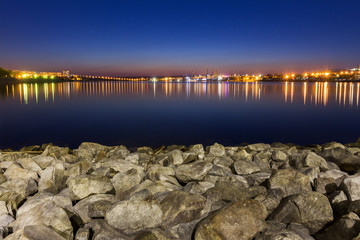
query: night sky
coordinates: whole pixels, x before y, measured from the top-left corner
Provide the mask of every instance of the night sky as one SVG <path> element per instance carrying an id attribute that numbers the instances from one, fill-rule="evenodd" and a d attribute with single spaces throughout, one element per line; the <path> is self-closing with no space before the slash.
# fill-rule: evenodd
<path id="1" fill-rule="evenodd" d="M 307 1 L 290 0 L 278 1 L 225 1 L 177 1 L 173 0 L 161 1 L 105 1 L 85 1 L 31 0 L 2 0 L 0 4 L 0 66 L 5 68 L 44 71 L 57 71 L 68 69 L 73 73 L 113 75 L 117 76 L 132 75 L 174 75 L 190 73 L 206 73 L 206 69 L 216 69 L 223 73 L 256 73 L 321 70 L 335 68 L 348 68 L 360 65 L 360 0 L 328 1 L 319 0 Z"/>

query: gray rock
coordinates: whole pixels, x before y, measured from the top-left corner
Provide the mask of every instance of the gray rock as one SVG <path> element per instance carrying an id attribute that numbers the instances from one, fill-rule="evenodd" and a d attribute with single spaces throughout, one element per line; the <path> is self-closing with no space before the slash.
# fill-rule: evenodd
<path id="1" fill-rule="evenodd" d="M 112 183 L 114 187 L 116 194 L 119 199 L 123 199 L 127 197 L 130 193 L 131 190 L 135 187 L 140 184 L 143 179 L 145 175 L 145 174 L 142 170 L 136 169 L 131 169 L 126 172 L 121 173 L 117 173 L 111 180 Z"/>
<path id="2" fill-rule="evenodd" d="M 316 239 L 321 240 L 329 240 L 327 239 L 337 240 L 352 239 L 356 237 L 359 233 L 360 231 L 360 220 L 358 216 L 354 213 L 349 213 L 349 214 L 342 216 L 340 219 L 333 223 L 322 231 L 318 233 L 315 235 Z"/>
<path id="3" fill-rule="evenodd" d="M 345 178 L 342 182 L 340 186 L 340 189 L 344 191 L 350 201 L 360 200 L 360 175 L 352 175 L 354 176 L 349 176 Z"/>
<path id="4" fill-rule="evenodd" d="M 258 172 L 260 171 L 260 166 L 254 162 L 246 161 L 239 160 L 234 162 L 234 169 L 237 174 L 242 175 L 246 175 Z"/>
<path id="5" fill-rule="evenodd" d="M 338 148 L 329 149 L 322 152 L 321 155 L 323 157 L 328 161 L 332 161 L 333 162 L 339 166 L 341 170 L 348 172 L 355 172 L 359 170 L 360 168 L 360 157 L 354 155 L 350 152 L 345 149 L 344 149 L 337 147 Z"/>
<path id="6" fill-rule="evenodd" d="M 114 227 L 127 233 L 133 233 L 144 230 L 157 227 L 161 225 L 163 216 L 163 213 L 159 204 L 155 202 L 139 200 L 127 200 L 116 203 L 110 211 L 106 213 L 105 219 L 109 225 Z M 121 221 L 118 220 L 121 219 Z"/>
<path id="7" fill-rule="evenodd" d="M 89 223 L 91 220 L 91 206 L 99 202 L 105 205 L 107 205 L 107 203 L 113 204 L 116 200 L 114 195 L 108 194 L 95 194 L 97 195 L 92 195 L 80 201 L 74 206 L 74 210 L 82 220 L 85 223 Z"/>
<path id="8" fill-rule="evenodd" d="M 53 165 L 48 167 L 40 172 L 39 189 L 40 192 L 47 192 L 54 193 L 54 194 L 58 193 L 63 189 L 65 188 L 65 180 L 64 175 L 65 169 L 63 165 L 58 163 L 56 163 Z"/>
<path id="9" fill-rule="evenodd" d="M 273 212 L 268 219 L 285 223 L 299 223 L 303 225 L 309 229 L 311 234 L 318 232 L 324 226 L 329 223 L 333 220 L 333 212 L 330 204 L 327 198 L 323 195 L 319 193 L 315 192 L 307 192 L 309 193 L 304 193 L 293 195 L 283 199 L 277 208 Z"/>
<path id="10" fill-rule="evenodd" d="M 207 173 L 211 170 L 212 166 L 212 164 L 211 163 L 199 161 L 200 162 L 196 162 L 179 166 L 176 170 L 176 178 L 181 182 L 187 183 L 188 182 L 195 181 L 199 181 L 203 180 Z"/>
<path id="11" fill-rule="evenodd" d="M 225 148 L 224 146 L 217 143 L 215 143 L 215 144 L 209 147 L 209 155 L 218 156 L 225 156 L 226 154 Z"/>
<path id="12" fill-rule="evenodd" d="M 282 169 L 278 170 L 275 170 L 270 178 L 268 182 L 270 190 L 271 189 L 279 188 L 283 190 L 285 194 L 285 196 L 312 191 L 310 184 L 310 180 L 308 176 L 305 175 L 294 169 Z"/>
<path id="13" fill-rule="evenodd" d="M 95 194 L 107 193 L 112 191 L 113 190 L 113 186 L 109 178 L 104 176 L 92 175 L 78 175 L 80 176 L 70 177 L 66 182 L 69 187 L 69 191 L 70 197 L 73 200 L 80 200 L 90 195 Z"/>
<path id="14" fill-rule="evenodd" d="M 37 192 L 38 188 L 37 184 L 34 179 L 30 178 L 26 179 L 15 179 L 10 181 L 4 182 L 6 183 L 1 184 L 1 186 L 14 191 L 19 194 L 25 197 L 32 195 Z"/>
<path id="15" fill-rule="evenodd" d="M 22 211 L 16 215 L 16 220 L 9 225 L 13 227 L 14 231 L 18 231 L 24 229 L 24 227 L 31 225 L 44 225 L 51 228 L 63 237 L 68 240 L 73 239 L 73 229 L 70 221 L 66 212 L 52 201 L 46 201 L 36 207 L 31 208 L 26 211 Z"/>
<path id="16" fill-rule="evenodd" d="M 167 226 L 167 227 L 179 224 L 180 223 L 184 223 L 191 222 L 197 219 L 201 216 L 200 212 L 205 206 L 206 199 L 202 196 L 198 194 L 192 194 L 187 192 L 181 191 L 174 191 L 161 201 L 161 207 L 163 214 L 163 224 Z"/>
<path id="17" fill-rule="evenodd" d="M 22 229 L 17 231 L 5 238 L 7 240 L 50 240 L 48 239 L 55 240 L 63 240 L 67 239 L 60 235 L 50 228 L 44 225 L 28 225 L 30 226 L 26 226 Z"/>
<path id="18" fill-rule="evenodd" d="M 195 239 L 198 240 L 219 239 L 238 240 L 244 239 L 249 240 L 253 238 L 259 232 L 264 228 L 267 214 L 265 206 L 261 203 L 255 200 L 245 200 L 236 202 L 214 213 L 200 222 L 195 232 Z"/>
<path id="19" fill-rule="evenodd" d="M 255 144 L 252 144 L 247 146 L 247 150 L 252 151 L 265 151 L 270 149 L 272 147 L 269 144 L 259 143 Z"/>

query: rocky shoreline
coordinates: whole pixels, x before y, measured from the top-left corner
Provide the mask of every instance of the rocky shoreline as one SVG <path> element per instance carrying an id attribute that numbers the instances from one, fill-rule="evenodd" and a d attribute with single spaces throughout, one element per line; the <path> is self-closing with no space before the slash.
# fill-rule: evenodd
<path id="1" fill-rule="evenodd" d="M 334 142 L 306 147 L 280 143 L 268 144 L 259 143 L 245 146 L 227 147 L 217 144 L 205 148 L 200 144 L 187 147 L 177 145 L 152 149 L 148 147 L 140 147 L 133 153 L 124 146 L 105 146 L 94 143 L 82 143 L 77 150 L 48 144 L 26 147 L 17 152 L 1 150 L 0 163 L 2 171 L 0 175 L 0 239 L 59 240 L 106 240 L 115 239 L 122 240 L 215 239 L 253 239 L 257 240 L 284 239 L 306 240 L 315 239 L 360 239 L 360 139 L 356 143 L 344 144 Z"/>

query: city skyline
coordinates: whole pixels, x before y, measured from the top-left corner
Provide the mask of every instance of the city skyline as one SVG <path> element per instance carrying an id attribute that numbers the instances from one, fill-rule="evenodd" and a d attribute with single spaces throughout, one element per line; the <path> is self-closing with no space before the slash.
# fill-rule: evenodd
<path id="1" fill-rule="evenodd" d="M 187 1 L 177 2 L 162 1 L 148 2 L 135 1 L 129 2 L 107 1 L 103 3 L 96 1 L 87 2 L 53 1 L 49 2 L 16 0 L 12 1 L 7 0 L 2 3 L 6 10 L 0 17 L 0 21 L 5 23 L 0 41 L 1 47 L 0 66 L 10 69 L 30 69 L 36 71 L 59 71 L 66 69 L 79 74 L 93 75 L 128 76 L 177 75 L 206 73 L 206 69 L 215 69 L 224 73 L 249 73 L 308 72 L 340 68 L 349 68 L 359 65 L 359 53 L 360 33 L 355 30 L 356 16 L 360 3 L 352 1 L 315 1 L 266 1 L 248 2 L 230 1 L 220 4 L 216 2 L 202 1 L 191 2 Z"/>

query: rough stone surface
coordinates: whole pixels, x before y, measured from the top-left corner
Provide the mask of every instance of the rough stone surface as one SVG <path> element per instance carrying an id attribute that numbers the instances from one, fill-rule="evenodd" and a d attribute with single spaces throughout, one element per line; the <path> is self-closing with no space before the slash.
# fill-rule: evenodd
<path id="1" fill-rule="evenodd" d="M 267 215 L 265 206 L 261 203 L 255 200 L 245 200 L 236 202 L 218 211 L 201 221 L 195 233 L 195 239 L 198 240 L 218 239 L 239 240 L 245 239 L 250 240 L 265 227 L 265 219 Z"/>

